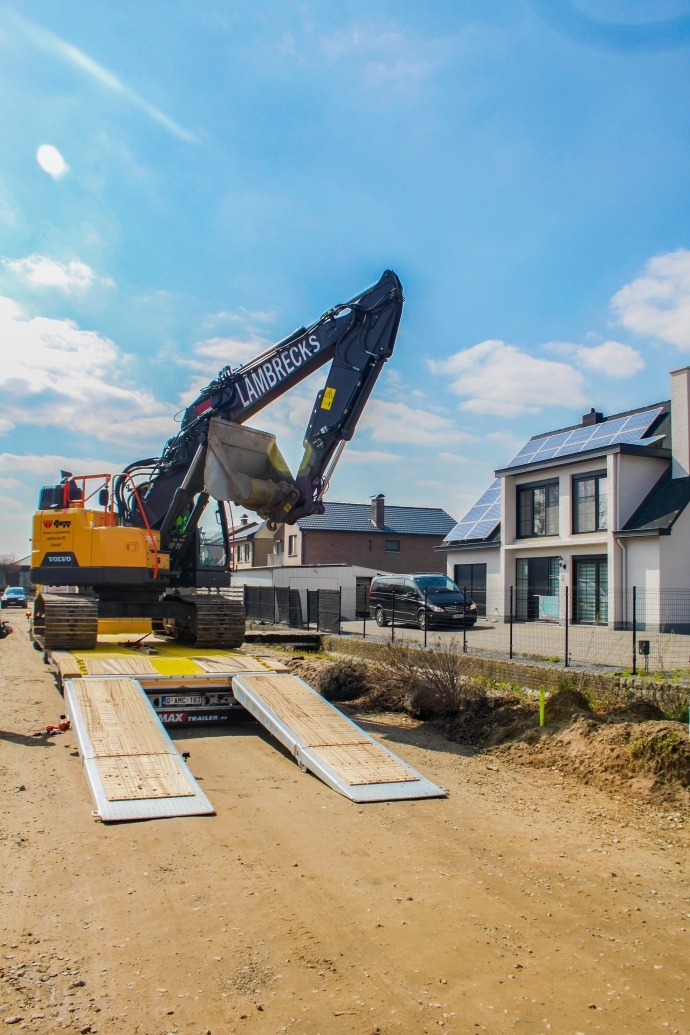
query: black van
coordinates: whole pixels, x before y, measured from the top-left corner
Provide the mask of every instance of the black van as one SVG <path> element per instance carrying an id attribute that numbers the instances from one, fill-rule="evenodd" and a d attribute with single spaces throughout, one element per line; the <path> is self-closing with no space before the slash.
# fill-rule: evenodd
<path id="1" fill-rule="evenodd" d="M 435 626 L 473 626 L 477 619 L 477 607 L 451 579 L 441 573 L 417 573 L 401 575 L 378 575 L 373 578 L 369 588 L 368 601 L 369 612 L 379 626 L 386 626 L 392 621 L 396 624 L 414 624 L 423 629 Z"/>

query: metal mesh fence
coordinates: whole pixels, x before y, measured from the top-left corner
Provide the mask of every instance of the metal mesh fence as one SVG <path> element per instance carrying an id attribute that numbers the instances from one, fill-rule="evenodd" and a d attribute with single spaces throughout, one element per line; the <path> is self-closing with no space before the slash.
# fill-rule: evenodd
<path id="1" fill-rule="evenodd" d="M 378 624 L 369 616 L 343 625 L 346 632 L 372 638 L 422 643 L 442 642 L 462 651 L 489 656 L 530 659 L 573 667 L 612 669 L 633 674 L 650 673 L 666 674 L 690 669 L 690 590 L 651 591 L 633 587 L 626 592 L 608 596 L 603 607 L 601 598 L 573 593 L 566 587 L 549 599 L 538 600 L 527 610 L 514 586 L 510 589 L 507 609 L 503 613 L 497 609 L 471 624 L 460 623 L 460 627 L 436 626 L 419 629 L 414 619 L 387 611 L 385 624 Z"/>
<path id="2" fill-rule="evenodd" d="M 271 624 L 276 621 L 276 613 L 275 592 L 273 587 L 266 587 L 244 586 L 244 603 L 247 620 Z"/>
<path id="3" fill-rule="evenodd" d="M 440 626 L 430 622 L 421 629 L 417 615 L 402 614 L 391 597 L 380 625 L 365 611 L 358 611 L 358 618 L 344 622 L 342 615 L 342 595 L 340 589 L 308 589 L 299 583 L 285 588 L 245 587 L 245 606 L 248 619 L 300 628 L 316 626 L 317 630 L 388 640 L 408 641 L 428 645 L 439 641 L 464 652 L 501 657 L 533 659 L 569 667 L 591 667 L 636 673 L 670 673 L 690 670 L 690 590 L 651 590 L 637 587 L 602 598 L 600 594 L 562 588 L 559 593 L 536 601 L 527 609 L 518 588 L 510 587 L 508 606 L 503 613 L 497 609 L 475 620 L 459 613 Z"/>

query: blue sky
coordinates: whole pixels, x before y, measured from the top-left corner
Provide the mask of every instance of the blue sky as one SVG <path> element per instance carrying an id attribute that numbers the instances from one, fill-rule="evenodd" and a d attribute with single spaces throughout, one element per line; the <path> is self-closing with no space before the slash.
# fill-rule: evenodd
<path id="1" fill-rule="evenodd" d="M 225 364 L 238 365 L 394 269 L 403 281 L 406 303 L 396 348 L 330 484 L 331 501 L 364 502 L 382 491 L 391 504 L 440 506 L 458 520 L 530 435 L 577 422 L 592 405 L 607 414 L 669 398 L 669 371 L 690 362 L 690 0 L 382 0 L 322 2 L 118 0 L 27 2 L 0 4 L 0 495 L 0 554 L 27 555 L 39 486 L 57 481 L 61 467 L 82 473 L 117 470 L 133 460 L 157 454 L 176 428 L 175 415 Z M 294 471 L 321 373 L 255 417 L 252 425 L 274 433 Z"/>

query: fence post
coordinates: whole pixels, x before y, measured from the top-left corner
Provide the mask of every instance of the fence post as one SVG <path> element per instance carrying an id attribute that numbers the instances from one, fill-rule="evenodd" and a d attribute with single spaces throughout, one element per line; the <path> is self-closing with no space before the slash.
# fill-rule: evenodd
<path id="1" fill-rule="evenodd" d="M 633 585 L 632 590 L 632 674 L 637 675 L 637 662 L 636 639 L 637 632 L 636 621 L 636 593 L 637 587 Z"/>
<path id="2" fill-rule="evenodd" d="M 465 586 L 463 590 L 463 653 L 467 653 L 467 629 L 466 618 L 467 610 L 466 612 L 467 594 L 467 587 Z"/>
<path id="3" fill-rule="evenodd" d="M 513 588 L 511 585 L 510 590 L 509 619 L 509 657 L 512 661 L 513 655 Z"/>
<path id="4" fill-rule="evenodd" d="M 564 657 L 564 667 L 569 667 L 569 586 L 565 585 L 565 634 Z"/>
<path id="5" fill-rule="evenodd" d="M 395 641 L 395 592 L 391 591 L 392 602 L 391 615 L 391 642 Z"/>

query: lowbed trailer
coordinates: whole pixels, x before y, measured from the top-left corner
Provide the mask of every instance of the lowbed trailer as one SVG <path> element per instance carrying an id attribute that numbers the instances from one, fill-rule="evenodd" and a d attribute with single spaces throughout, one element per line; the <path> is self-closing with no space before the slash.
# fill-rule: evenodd
<path id="1" fill-rule="evenodd" d="M 118 636 L 103 636 L 94 649 L 46 654 L 65 700 L 100 819 L 111 821 L 212 813 L 214 809 L 197 784 L 164 727 L 184 728 L 229 722 L 240 715 L 251 715 L 290 751 L 303 771 L 312 773 L 337 792 L 358 803 L 446 796 L 446 790 L 433 784 L 344 715 L 304 681 L 276 661 L 239 652 L 187 648 L 164 641 L 123 641 Z"/>

